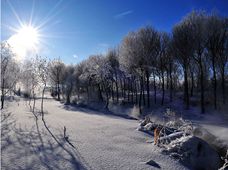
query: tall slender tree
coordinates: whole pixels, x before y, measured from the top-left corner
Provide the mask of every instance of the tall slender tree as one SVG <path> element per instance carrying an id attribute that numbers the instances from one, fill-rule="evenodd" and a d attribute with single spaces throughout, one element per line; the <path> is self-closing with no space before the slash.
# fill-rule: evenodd
<path id="1" fill-rule="evenodd" d="M 184 19 L 178 24 L 174 26 L 173 31 L 173 40 L 172 38 L 173 47 L 175 50 L 175 55 L 177 60 L 182 67 L 184 74 L 184 100 L 186 105 L 186 109 L 189 109 L 189 91 L 188 78 L 188 74 L 189 66 L 191 58 L 193 55 L 193 38 L 191 34 L 190 23 L 185 20 L 187 19 Z"/>

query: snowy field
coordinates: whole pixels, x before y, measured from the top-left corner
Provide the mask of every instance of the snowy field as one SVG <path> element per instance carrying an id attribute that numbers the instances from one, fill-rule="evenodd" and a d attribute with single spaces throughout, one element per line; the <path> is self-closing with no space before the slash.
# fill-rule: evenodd
<path id="1" fill-rule="evenodd" d="M 1 147 L 2 151 L 1 166 L 2 170 L 25 169 L 88 169 L 121 169 L 125 170 L 144 169 L 187 169 L 177 161 L 167 155 L 161 153 L 159 147 L 152 145 L 153 137 L 137 130 L 139 122 L 136 120 L 128 119 L 110 115 L 105 115 L 99 112 L 78 108 L 74 108 L 60 103 L 52 99 L 46 99 L 44 105 L 45 115 L 45 119 L 48 129 L 46 129 L 40 117 L 36 120 L 32 112 L 29 111 L 29 107 L 23 99 L 19 101 L 8 102 L 6 108 L 2 113 L 2 130 Z M 74 147 L 64 140 L 63 133 L 64 125 L 66 128 L 66 134 L 69 138 L 70 142 Z M 8 118 L 3 115 L 11 114 Z M 37 107 L 41 101 L 37 101 Z"/>

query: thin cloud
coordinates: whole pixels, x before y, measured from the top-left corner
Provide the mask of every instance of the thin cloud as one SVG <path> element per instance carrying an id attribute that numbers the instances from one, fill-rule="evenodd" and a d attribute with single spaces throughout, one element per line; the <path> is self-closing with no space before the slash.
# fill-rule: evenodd
<path id="1" fill-rule="evenodd" d="M 125 17 L 125 16 L 130 14 L 133 13 L 133 10 L 129 10 L 118 14 L 114 16 L 115 19 L 119 19 Z"/>

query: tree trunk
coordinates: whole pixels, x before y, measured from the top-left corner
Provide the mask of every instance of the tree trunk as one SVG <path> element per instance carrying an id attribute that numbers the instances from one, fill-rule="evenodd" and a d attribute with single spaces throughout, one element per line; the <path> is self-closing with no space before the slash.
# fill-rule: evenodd
<path id="1" fill-rule="evenodd" d="M 137 85 L 137 81 L 135 81 L 135 103 L 138 103 L 138 94 Z"/>
<path id="2" fill-rule="evenodd" d="M 124 93 L 123 88 L 124 90 L 123 81 L 121 77 L 120 80 L 121 92 L 122 97 L 124 97 Z"/>
<path id="3" fill-rule="evenodd" d="M 187 111 L 189 108 L 189 100 L 188 85 L 188 80 L 187 67 L 185 64 L 183 70 L 184 68 L 184 98 L 186 106 Z"/>
<path id="4" fill-rule="evenodd" d="M 1 96 L 1 109 L 5 108 L 4 107 L 4 99 L 5 97 L 3 93 Z"/>
<path id="5" fill-rule="evenodd" d="M 191 72 L 191 92 L 190 93 L 191 97 L 193 97 L 194 83 L 194 75 L 192 70 Z"/>
<path id="6" fill-rule="evenodd" d="M 143 92 L 142 85 L 143 82 L 141 77 L 140 86 L 140 92 L 139 101 L 139 105 L 138 103 L 139 107 L 140 115 L 142 114 L 142 110 L 141 106 L 142 100 L 142 90 Z"/>
<path id="7" fill-rule="evenodd" d="M 101 88 L 99 83 L 98 86 L 98 92 L 100 101 L 103 101 L 102 93 Z"/>
<path id="8" fill-rule="evenodd" d="M 204 76 L 202 62 L 200 61 L 199 65 L 200 63 L 200 79 L 201 93 L 201 113 L 205 113 L 204 97 Z"/>
<path id="9" fill-rule="evenodd" d="M 168 91 L 169 87 L 169 82 L 170 84 L 169 80 L 170 82 L 169 78 L 169 74 L 167 69 L 166 74 L 167 75 L 166 82 L 166 88 Z"/>
<path id="10" fill-rule="evenodd" d="M 41 106 L 41 110 L 42 120 L 44 120 L 44 113 L 43 108 L 44 94 L 46 86 L 46 85 L 45 83 L 42 93 Z"/>
<path id="11" fill-rule="evenodd" d="M 126 82 L 125 77 L 124 75 L 123 84 L 123 94 L 124 102 L 126 97 L 126 91 L 125 93 L 126 87 Z"/>
<path id="12" fill-rule="evenodd" d="M 69 89 L 66 89 L 67 93 L 67 98 L 66 103 L 69 104 L 70 104 L 71 101 L 70 100 L 71 95 L 73 86 L 72 82 L 71 81 Z"/>
<path id="13" fill-rule="evenodd" d="M 35 93 L 33 88 L 33 114 L 35 110 Z"/>
<path id="14" fill-rule="evenodd" d="M 133 85 L 133 77 L 131 80 L 131 102 L 133 105 L 133 96 L 134 98 L 133 94 L 134 96 Z"/>
<path id="15" fill-rule="evenodd" d="M 67 98 L 66 103 L 69 104 L 70 104 L 70 94 L 67 94 Z"/>
<path id="16" fill-rule="evenodd" d="M 164 76 L 164 72 L 162 70 L 162 99 L 161 103 L 163 106 L 164 102 L 165 88 L 165 83 Z"/>
<path id="17" fill-rule="evenodd" d="M 214 99 L 214 108 L 217 109 L 217 79 L 216 74 L 215 63 L 215 59 L 213 55 L 212 59 L 212 63 L 213 75 L 213 85 Z"/>
<path id="18" fill-rule="evenodd" d="M 117 73 L 115 71 L 115 75 L 116 81 L 115 80 L 116 91 L 117 103 L 119 102 L 119 93 L 118 80 Z"/>
<path id="19" fill-rule="evenodd" d="M 141 84 L 142 89 L 143 103 L 144 107 L 146 104 L 145 99 L 145 95 L 144 82 L 145 82 L 144 79 L 144 74 L 142 77 L 142 86 Z"/>
<path id="20" fill-rule="evenodd" d="M 221 76 L 222 80 L 222 88 L 223 100 L 223 104 L 227 103 L 226 102 L 226 96 L 225 92 L 226 94 L 225 87 L 225 66 L 223 67 L 222 68 Z"/>
<path id="21" fill-rule="evenodd" d="M 154 102 L 156 105 L 156 84 L 155 73 L 153 73 L 153 79 L 154 93 Z"/>
<path id="22" fill-rule="evenodd" d="M 112 81 L 111 86 L 111 90 L 112 100 L 114 103 L 114 82 Z"/>
<path id="23" fill-rule="evenodd" d="M 57 83 L 57 87 L 58 93 L 57 91 L 58 97 L 58 101 L 60 101 L 60 93 L 59 80 Z"/>
<path id="24" fill-rule="evenodd" d="M 147 103 L 148 109 L 150 106 L 150 93 L 149 82 L 149 78 L 150 76 L 148 71 L 146 71 L 146 77 L 147 91 Z"/>
<path id="25" fill-rule="evenodd" d="M 4 90 L 5 84 L 5 80 L 3 77 L 1 84 L 2 82 L 1 87 L 1 94 L 2 92 L 1 97 L 1 109 L 5 108 L 4 107 L 5 94 Z"/>
<path id="26" fill-rule="evenodd" d="M 109 110 L 108 105 L 109 107 L 109 96 L 107 88 L 105 88 L 106 98 L 106 102 L 105 109 Z"/>
<path id="27" fill-rule="evenodd" d="M 35 110 L 35 100 L 36 100 L 34 95 L 33 100 L 33 114 Z"/>
<path id="28" fill-rule="evenodd" d="M 128 78 L 128 104 L 130 101 L 130 78 Z"/>
<path id="29" fill-rule="evenodd" d="M 87 100 L 89 103 L 89 97 L 90 99 L 89 92 L 89 84 L 86 88 L 87 94 Z"/>
<path id="30" fill-rule="evenodd" d="M 173 98 L 173 86 L 172 73 L 172 67 L 170 63 L 169 68 L 170 66 L 169 70 L 169 74 L 170 84 L 170 102 L 172 102 Z"/>

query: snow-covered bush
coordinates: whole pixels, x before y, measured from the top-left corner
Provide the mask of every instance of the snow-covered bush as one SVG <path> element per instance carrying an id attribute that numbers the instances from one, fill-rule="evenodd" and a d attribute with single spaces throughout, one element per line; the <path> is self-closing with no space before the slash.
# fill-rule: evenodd
<path id="1" fill-rule="evenodd" d="M 141 122 L 139 128 L 137 129 L 141 131 L 145 131 L 148 133 L 153 134 L 155 129 L 158 128 L 160 129 L 159 138 L 159 146 L 167 145 L 171 143 L 172 141 L 182 137 L 185 136 L 191 135 L 193 132 L 193 127 L 191 122 L 183 119 L 184 118 L 178 118 L 176 112 L 172 111 L 169 109 L 168 108 L 164 114 L 164 118 L 163 122 L 157 123 L 151 121 L 149 116 L 146 116 L 144 120 L 142 121 Z"/>
<path id="2" fill-rule="evenodd" d="M 192 134 L 193 130 L 192 122 L 187 120 L 185 120 L 181 117 L 177 117 L 175 112 L 170 110 L 171 109 L 167 109 L 165 113 L 164 114 L 164 118 L 165 116 L 166 120 L 164 124 L 164 126 L 171 128 L 176 129 L 176 131 L 180 131 L 184 132 L 185 136 L 187 134 Z"/>
<path id="3" fill-rule="evenodd" d="M 205 167 L 207 167 L 206 169 L 218 169 L 221 163 L 218 153 L 206 142 L 201 139 L 194 136 L 188 135 L 190 136 L 183 136 L 174 140 L 167 145 L 164 146 L 165 150 L 164 149 L 164 153 L 168 153 L 171 156 L 181 161 L 183 164 L 191 169 L 205 169 Z"/>
<path id="4" fill-rule="evenodd" d="M 228 169 L 228 150 L 227 150 L 226 154 L 223 158 L 222 156 L 222 160 L 224 161 L 224 165 L 218 170 L 224 170 Z"/>

